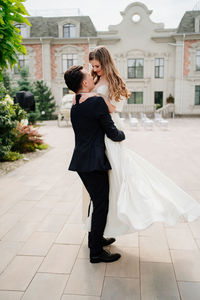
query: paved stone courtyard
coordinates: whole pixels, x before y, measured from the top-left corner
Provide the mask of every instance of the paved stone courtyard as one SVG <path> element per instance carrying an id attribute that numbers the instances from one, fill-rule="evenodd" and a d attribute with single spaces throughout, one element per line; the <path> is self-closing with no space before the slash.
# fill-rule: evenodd
<path id="1" fill-rule="evenodd" d="M 76 173 L 67 171 L 74 143 L 72 128 L 57 128 L 57 122 L 46 122 L 40 129 L 51 149 L 43 155 L 0 177 L 0 300 L 9 300 L 124 300 L 200 300 L 200 219 L 192 223 L 188 224 L 182 221 L 173 228 L 158 223 L 141 232 L 119 237 L 110 251 L 119 251 L 123 255 L 119 261 L 111 264 L 90 264 L 88 257 L 87 238 L 82 222 L 82 193 L 80 181 Z M 169 119 L 169 129 L 165 131 L 155 126 L 152 131 L 146 130 L 141 126 L 138 130 L 132 130 L 126 125 L 126 144 L 161 170 L 200 202 L 200 119 L 195 118 Z"/>

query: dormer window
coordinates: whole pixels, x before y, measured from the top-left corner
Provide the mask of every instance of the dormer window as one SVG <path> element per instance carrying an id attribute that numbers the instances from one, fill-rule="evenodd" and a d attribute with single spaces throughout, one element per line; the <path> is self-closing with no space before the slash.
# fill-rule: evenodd
<path id="1" fill-rule="evenodd" d="M 20 34 L 23 38 L 27 38 L 28 37 L 27 26 L 24 24 L 16 24 L 15 26 L 20 30 Z"/>
<path id="2" fill-rule="evenodd" d="M 73 24 L 65 24 L 63 27 L 63 37 L 66 38 L 75 38 L 77 34 L 75 33 L 77 33 L 76 26 Z"/>

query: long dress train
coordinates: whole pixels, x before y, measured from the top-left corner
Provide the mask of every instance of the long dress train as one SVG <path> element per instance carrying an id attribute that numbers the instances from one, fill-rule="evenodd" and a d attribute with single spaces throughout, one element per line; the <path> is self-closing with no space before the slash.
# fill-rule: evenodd
<path id="1" fill-rule="evenodd" d="M 112 168 L 109 172 L 109 182 L 110 186 L 109 199 L 109 208 L 106 227 L 104 233 L 105 236 L 116 236 L 134 232 L 139 230 L 143 230 L 155 222 L 163 222 L 172 226 L 176 224 L 182 215 L 188 222 L 194 221 L 200 214 L 200 204 L 154 166 L 133 151 L 125 147 L 123 142 L 114 142 L 105 136 L 106 153 Z M 116 126 L 120 129 L 122 126 L 118 113 L 112 113 L 111 116 Z M 106 96 L 108 95 L 108 87 L 104 85 L 98 88 L 97 92 Z M 87 230 L 90 231 L 92 209 L 91 205 L 89 218 L 87 218 L 86 225 Z M 122 109 L 122 101 L 118 102 L 114 101 L 113 105 L 115 105 L 118 112 Z"/>

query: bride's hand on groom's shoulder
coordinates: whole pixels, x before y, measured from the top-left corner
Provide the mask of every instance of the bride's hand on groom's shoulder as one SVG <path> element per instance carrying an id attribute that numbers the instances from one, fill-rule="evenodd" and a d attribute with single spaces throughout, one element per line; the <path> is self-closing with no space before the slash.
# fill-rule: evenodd
<path id="1" fill-rule="evenodd" d="M 88 98 L 93 97 L 98 95 L 95 93 L 89 93 L 81 95 L 81 97 L 79 101 L 79 103 L 84 103 L 82 102 L 86 101 Z"/>

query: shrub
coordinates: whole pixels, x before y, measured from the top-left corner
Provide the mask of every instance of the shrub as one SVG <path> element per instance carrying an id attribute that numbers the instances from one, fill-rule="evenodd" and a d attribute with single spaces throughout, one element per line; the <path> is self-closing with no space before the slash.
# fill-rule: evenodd
<path id="1" fill-rule="evenodd" d="M 26 113 L 18 104 L 14 105 L 13 106 L 13 101 L 7 94 L 5 97 L 5 92 L 3 88 L 0 88 L 0 94 L 2 98 L 0 98 L 0 161 L 4 161 L 8 159 L 8 157 L 11 157 L 11 151 L 15 138 L 15 130 L 17 126 L 18 121 L 19 122 L 26 117 Z"/>
<path id="2" fill-rule="evenodd" d="M 19 123 L 16 129 L 16 135 L 15 142 L 12 148 L 13 151 L 17 151 L 21 153 L 32 152 L 33 152 L 37 149 L 38 145 L 44 144 L 43 143 L 43 142 L 41 134 L 35 129 L 31 125 L 23 126 L 20 124 Z"/>
<path id="3" fill-rule="evenodd" d="M 41 145 L 36 145 L 36 148 L 40 150 L 44 150 L 49 148 L 49 145 L 47 144 L 39 144 Z"/>
<path id="4" fill-rule="evenodd" d="M 5 161 L 15 161 L 19 159 L 22 159 L 23 157 L 23 155 L 17 152 L 9 151 L 6 153 L 4 160 L 5 158 Z"/>
<path id="5" fill-rule="evenodd" d="M 170 103 L 174 103 L 174 98 L 171 94 L 166 98 L 166 102 L 169 104 Z"/>

